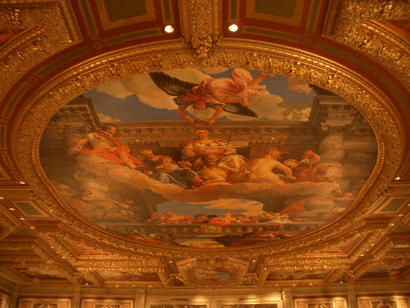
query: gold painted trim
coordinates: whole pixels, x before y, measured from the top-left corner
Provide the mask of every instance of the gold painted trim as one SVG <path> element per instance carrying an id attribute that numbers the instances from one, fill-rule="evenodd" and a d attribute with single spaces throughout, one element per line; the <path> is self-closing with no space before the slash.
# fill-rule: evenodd
<path id="1" fill-rule="evenodd" d="M 390 197 L 385 199 L 381 202 L 378 204 L 377 209 L 373 210 L 373 214 L 396 215 L 402 211 L 409 204 L 410 198 L 409 196 L 405 195 L 400 196 L 398 195 L 399 196 Z M 396 199 L 404 199 L 402 204 L 394 211 L 387 211 L 383 209 L 392 201 Z"/>
<path id="2" fill-rule="evenodd" d="M 101 22 L 102 26 L 105 31 L 112 29 L 132 24 L 144 22 L 149 21 L 156 20 L 154 1 L 150 0 L 146 0 L 145 2 L 147 14 L 139 16 L 132 17 L 116 21 L 110 22 L 105 4 L 103 0 L 97 1 L 96 2 L 98 12 L 101 18 Z"/>
<path id="3" fill-rule="evenodd" d="M 182 37 L 188 44 L 192 44 L 194 48 L 198 41 L 208 43 L 208 39 L 211 44 L 218 41 L 222 33 L 221 27 L 222 11 L 222 0 L 179 0 L 181 32 Z"/>
<path id="4" fill-rule="evenodd" d="M 17 230 L 22 224 L 22 222 L 17 219 L 7 208 L 6 210 L 6 206 L 1 206 L 3 202 L 0 202 L 0 240 L 1 240 L 5 238 Z"/>
<path id="5" fill-rule="evenodd" d="M 388 28 L 377 22 L 379 20 L 406 20 L 410 21 L 410 12 L 407 1 L 394 0 L 390 1 L 384 0 L 370 2 L 366 4 L 354 0 L 331 0 L 323 28 L 322 35 L 347 46 L 373 59 L 395 74 L 406 87 L 410 90 L 410 50 L 408 42 Z"/>
<path id="6" fill-rule="evenodd" d="M 305 4 L 305 0 L 296 0 L 294 12 L 292 18 L 288 18 L 276 15 L 255 12 L 255 0 L 246 0 L 246 17 L 260 20 L 264 20 L 274 22 L 285 24 L 292 26 L 298 27 L 301 25 L 301 21 L 303 13 L 303 8 Z"/>
<path id="7" fill-rule="evenodd" d="M 1 28 L 12 28 L 27 29 L 18 35 L 18 40 L 13 39 L 0 48 L 0 58 L 5 61 L 0 62 L 0 100 L 2 101 L 7 90 L 23 75 L 36 65 L 59 52 L 81 41 L 82 37 L 69 0 L 15 0 L 13 1 L 3 1 L 0 4 L 0 22 Z"/>
<path id="8" fill-rule="evenodd" d="M 64 72 L 39 89 L 35 94 L 26 101 L 26 105 L 17 116 L 16 123 L 12 132 L 13 152 L 19 155 L 18 167 L 25 172 L 26 181 L 42 201 L 64 224 L 72 226 L 78 232 L 61 233 L 61 235 L 72 240 L 76 238 L 97 250 L 102 250 L 101 246 L 110 247 L 109 251 L 121 255 L 148 254 L 160 256 L 172 254 L 176 257 L 201 257 L 205 254 L 229 255 L 233 257 L 249 254 L 280 254 L 297 247 L 305 248 L 326 238 L 336 236 L 342 230 L 351 228 L 361 218 L 370 206 L 388 186 L 404 153 L 404 140 L 396 141 L 396 137 L 401 139 L 405 136 L 398 116 L 388 100 L 377 88 L 357 74 L 338 64 L 317 56 L 295 49 L 272 44 L 230 39 L 222 41 L 207 58 L 198 59 L 192 50 L 186 50 L 186 45 L 178 41 L 133 47 L 101 56 L 80 64 Z M 42 170 L 39 162 L 38 151 L 40 136 L 51 117 L 62 107 L 75 97 L 102 84 L 127 77 L 134 74 L 188 67 L 216 67 L 214 66 L 233 67 L 267 71 L 303 80 L 334 92 L 356 107 L 368 120 L 375 131 L 379 145 L 379 157 L 375 170 L 358 197 L 357 201 L 344 213 L 317 229 L 284 241 L 247 247 L 206 250 L 180 247 L 160 247 L 141 243 L 98 227 L 73 212 L 53 187 Z M 375 228 L 371 225 L 367 228 Z"/>

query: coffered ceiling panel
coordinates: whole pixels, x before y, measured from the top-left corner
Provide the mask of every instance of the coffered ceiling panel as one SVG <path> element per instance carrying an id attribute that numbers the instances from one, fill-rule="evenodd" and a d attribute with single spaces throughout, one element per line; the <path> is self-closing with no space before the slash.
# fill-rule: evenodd
<path id="1" fill-rule="evenodd" d="M 46 286 L 47 290 L 106 290 L 193 289 L 268 290 L 311 288 L 322 290 L 339 285 L 349 288 L 383 284 L 405 290 L 410 283 L 410 126 L 410 55 L 409 32 L 410 12 L 407 1 L 293 0 L 273 5 L 271 0 L 211 0 L 97 1 L 34 0 L 1 2 L 0 12 L 0 286 L 9 295 L 16 289 L 27 291 Z M 346 306 L 346 297 L 335 293 L 324 298 L 294 297 L 300 308 L 333 302 Z M 49 300 L 50 305 L 68 307 L 72 299 Z M 19 301 L 28 305 L 41 305 L 37 299 L 27 296 Z M 134 305 L 133 298 L 111 301 L 116 305 Z M 97 295 L 86 305 L 102 307 L 102 300 Z M 230 32 L 230 25 L 237 24 L 238 31 Z M 165 32 L 165 26 L 172 26 L 173 32 Z M 366 306 L 367 296 L 359 302 Z"/>

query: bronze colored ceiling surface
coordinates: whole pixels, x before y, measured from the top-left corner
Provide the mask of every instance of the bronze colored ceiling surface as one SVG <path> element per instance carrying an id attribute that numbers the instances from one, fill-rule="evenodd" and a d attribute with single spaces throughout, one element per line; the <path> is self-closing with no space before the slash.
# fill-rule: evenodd
<path id="1" fill-rule="evenodd" d="M 369 285 L 394 284 L 406 287 L 410 282 L 410 78 L 409 5 L 408 1 L 295 0 L 273 5 L 271 0 L 194 0 L 112 1 L 25 0 L 0 2 L 0 155 L 0 284 L 6 289 L 21 287 L 71 288 L 75 287 L 160 289 L 165 288 L 274 288 L 325 287 L 337 284 Z M 219 80 L 227 88 L 236 77 L 250 89 L 249 100 L 231 102 L 220 97 L 202 108 L 197 98 L 187 104 L 191 89 L 206 80 Z M 170 168 L 193 175 L 180 186 L 164 182 L 163 175 L 170 179 Z M 113 144 L 98 149 L 90 138 L 100 138 Z M 174 88 L 185 85 L 184 93 L 169 93 L 170 82 Z M 199 221 L 199 214 L 213 215 L 206 223 Z M 117 131 L 103 127 L 107 122 L 115 122 Z M 241 166 L 221 165 L 222 158 Z M 233 23 L 239 27 L 237 32 L 228 31 Z M 205 142 L 198 131 L 212 138 Z M 111 135 L 102 137 L 98 127 Z M 174 27 L 171 33 L 164 31 L 167 25 Z M 201 141 L 212 149 L 203 151 Z M 257 80 L 265 87 L 257 87 L 252 80 Z M 151 159 L 143 150 L 156 154 Z"/>

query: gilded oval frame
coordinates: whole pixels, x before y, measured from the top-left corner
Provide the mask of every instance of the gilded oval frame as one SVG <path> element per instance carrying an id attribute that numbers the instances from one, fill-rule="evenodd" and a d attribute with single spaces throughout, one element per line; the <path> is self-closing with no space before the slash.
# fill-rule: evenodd
<path id="1" fill-rule="evenodd" d="M 204 258 L 204 255 L 223 258 L 245 255 L 266 254 L 283 256 L 294 251 L 305 253 L 311 252 L 310 246 L 321 247 L 320 243 L 324 239 L 335 243 L 371 232 L 381 232 L 384 224 L 367 225 L 362 219 L 366 212 L 388 186 L 404 154 L 404 131 L 396 111 L 387 97 L 368 81 L 353 71 L 333 61 L 297 49 L 266 43 L 244 40 L 225 39 L 209 52 L 207 57 L 201 58 L 182 41 L 175 41 L 137 46 L 113 52 L 82 62 L 58 75 L 38 89 L 25 103 L 24 107 L 18 114 L 12 135 L 12 148 L 18 158 L 17 167 L 24 172 L 25 180 L 34 191 L 37 199 L 44 204 L 64 224 L 53 231 L 55 235 L 79 243 L 85 243 L 88 247 L 135 259 L 139 254 L 160 256 L 172 254 L 177 257 L 191 257 Z M 92 224 L 69 207 L 51 184 L 40 166 L 38 149 L 41 135 L 47 123 L 57 111 L 77 96 L 107 82 L 122 79 L 135 74 L 189 67 L 219 67 L 217 66 L 261 70 L 300 79 L 331 91 L 343 98 L 361 112 L 372 126 L 377 138 L 379 152 L 376 167 L 357 198 L 347 210 L 318 228 L 279 242 L 253 245 L 248 247 L 216 249 L 196 249 L 181 247 L 160 247 L 138 242 Z M 393 142 L 394 138 L 401 138 L 400 142 Z"/>

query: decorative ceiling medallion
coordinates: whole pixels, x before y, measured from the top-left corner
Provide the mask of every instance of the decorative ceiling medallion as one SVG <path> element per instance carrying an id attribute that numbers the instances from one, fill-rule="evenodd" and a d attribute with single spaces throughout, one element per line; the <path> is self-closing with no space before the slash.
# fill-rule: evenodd
<path id="1" fill-rule="evenodd" d="M 301 80 L 254 70 L 218 68 L 176 70 L 136 75 L 95 88 L 61 109 L 46 126 L 40 145 L 40 158 L 44 171 L 71 208 L 88 220 L 106 229 L 149 244 L 202 248 L 236 247 L 288 239 L 303 232 L 314 229 L 345 211 L 356 198 L 376 165 L 377 155 L 377 142 L 371 126 L 357 110 L 343 99 L 328 91 Z"/>
<path id="2" fill-rule="evenodd" d="M 20 154 L 19 167 L 26 171 L 26 180 L 37 192 L 41 192 L 41 199 L 67 226 L 62 228 L 72 230 L 64 235 L 69 240 L 79 236 L 86 241 L 97 238 L 108 247 L 123 247 L 121 251 L 145 253 L 149 251 L 161 255 L 172 250 L 176 256 L 201 254 L 202 249 L 183 248 L 180 241 L 171 241 L 172 245 L 163 250 L 164 245 L 141 244 L 147 242 L 145 236 L 135 235 L 138 239 L 131 243 L 129 239 L 104 230 L 80 215 L 68 215 L 76 212 L 60 198 L 40 167 L 39 158 L 36 153 L 39 146 L 39 138 L 46 125 L 55 114 L 76 96 L 108 82 L 133 76 L 137 72 L 141 74 L 154 71 L 163 71 L 187 66 L 194 67 L 235 67 L 248 70 L 263 71 L 294 78 L 330 90 L 338 95 L 343 95 L 343 99 L 332 96 L 341 104 L 341 108 L 324 108 L 324 118 L 316 117 L 317 130 L 329 128 L 325 134 L 332 133 L 330 122 L 324 121 L 329 114 L 344 110 L 359 117 L 362 112 L 366 118 L 372 119 L 370 124 L 375 130 L 379 145 L 379 152 L 375 170 L 365 186 L 357 195 L 355 205 L 350 207 L 323 227 L 309 232 L 302 238 L 296 235 L 280 241 L 268 239 L 265 245 L 251 245 L 255 254 L 263 247 L 264 253 L 280 253 L 295 247 L 303 248 L 324 238 L 340 234 L 340 230 L 354 225 L 382 190 L 386 189 L 401 156 L 403 149 L 395 141 L 393 147 L 391 136 L 403 136 L 393 116 L 395 111 L 388 109 L 386 100 L 373 86 L 344 68 L 317 57 L 291 49 L 268 44 L 250 44 L 246 45 L 246 41 L 226 40 L 207 59 L 197 59 L 191 51 L 182 50 L 184 45 L 172 44 L 153 45 L 150 53 L 148 49 L 118 52 L 94 60 L 90 63 L 72 69 L 49 83 L 27 102 L 27 108 L 22 111 L 18 119 L 20 124 L 14 133 L 16 142 L 15 148 Z M 175 138 L 182 138 L 186 141 L 195 139 L 195 126 L 182 119 L 173 127 L 177 130 L 169 135 Z M 119 129 L 130 137 L 135 132 L 140 136 L 152 134 L 158 137 L 169 127 L 151 127 L 151 131 L 145 129 L 151 125 L 137 128 L 124 126 Z M 230 134 L 230 126 L 226 131 L 218 129 L 223 127 L 224 119 L 220 119 L 206 127 L 212 139 L 223 139 L 227 144 Z M 253 129 L 258 125 L 245 126 L 238 121 L 226 120 L 226 123 L 238 124 L 238 128 L 232 127 L 232 142 L 237 142 L 233 136 L 236 128 L 237 134 L 247 127 L 252 128 L 249 132 L 261 134 Z M 300 161 L 307 150 L 319 155 L 306 144 L 299 154 L 289 152 L 290 157 Z M 177 233 L 191 235 L 188 223 L 176 226 Z M 93 123 L 88 121 L 91 126 L 83 125 L 73 126 L 74 131 L 83 127 L 94 131 Z M 161 192 L 163 183 L 151 178 L 149 183 L 155 183 Z M 110 197 L 109 199 L 128 206 L 137 202 L 127 204 L 127 199 L 118 201 Z M 97 250 L 102 247 L 89 241 L 87 246 Z M 275 238 L 274 232 L 283 232 L 279 230 L 267 230 L 270 238 Z M 269 144 L 277 147 L 282 142 L 270 139 Z M 258 157 L 245 155 L 238 153 L 250 161 Z M 131 185 L 122 183 L 126 194 L 127 187 L 141 183 L 135 182 Z M 149 138 L 144 140 L 132 137 L 135 142 L 148 142 Z M 356 113 L 345 101 L 349 102 L 361 113 Z M 85 113 L 78 112 L 85 119 L 93 119 Z M 300 139 L 304 140 L 305 131 L 299 130 Z M 159 224 L 157 226 L 173 228 L 172 224 Z M 121 143 L 134 145 L 123 137 Z M 236 198 L 232 192 L 222 197 Z M 364 203 L 360 201 L 365 193 L 368 201 Z M 119 216 L 123 210 L 128 215 L 128 208 L 118 210 Z M 253 228 L 249 233 L 264 232 Z M 223 50 L 230 45 L 235 51 Z M 271 132 L 266 131 L 266 135 L 276 138 Z M 191 193 L 196 194 L 201 190 L 191 189 Z M 384 166 L 385 159 L 389 159 L 389 166 Z M 152 187 L 145 186 L 146 190 L 152 192 Z M 159 139 L 154 146 L 162 146 Z M 34 151 L 34 162 L 32 158 L 31 147 Z M 153 154 L 169 156 L 161 152 Z M 174 190 L 175 185 L 166 184 Z M 163 143 L 168 148 L 173 148 L 169 144 Z M 276 223 L 277 227 L 282 228 L 281 223 Z M 247 232 L 241 230 L 240 237 Z M 377 177 L 381 171 L 384 177 Z M 233 255 L 240 252 L 233 249 Z M 43 144 L 40 149 L 47 151 Z M 120 166 L 129 171 L 130 167 Z M 204 188 L 208 190 L 211 186 L 205 185 Z M 144 177 L 148 177 L 143 172 L 139 172 Z M 241 251 L 247 247 L 241 245 Z M 306 226 L 301 231 L 310 229 Z M 77 183 L 75 189 L 82 185 Z M 364 133 L 371 131 L 366 128 Z M 363 117 L 364 122 L 358 122 L 367 125 Z M 292 134 L 298 134 L 296 129 Z M 182 192 L 188 191 L 182 187 Z M 314 190 L 319 186 L 313 185 Z M 286 151 L 282 147 L 279 151 Z M 229 184 L 233 187 L 238 184 Z M 325 227 L 331 225 L 335 228 Z M 268 123 L 274 122 L 268 119 Z M 168 142 L 174 142 L 170 138 Z M 220 184 L 212 186 L 220 187 Z M 316 146 L 320 145 L 319 140 Z"/>

